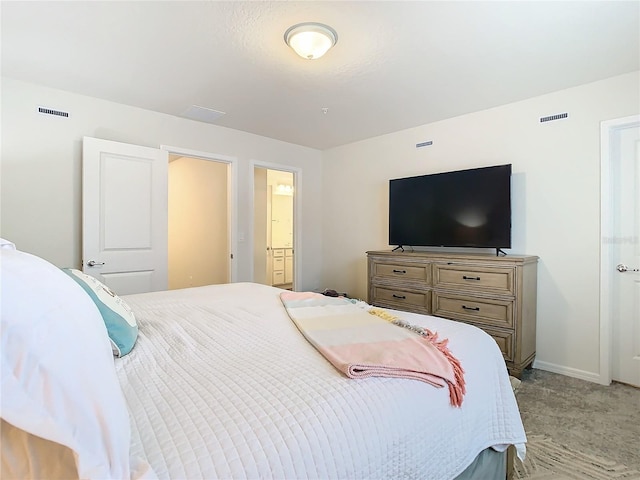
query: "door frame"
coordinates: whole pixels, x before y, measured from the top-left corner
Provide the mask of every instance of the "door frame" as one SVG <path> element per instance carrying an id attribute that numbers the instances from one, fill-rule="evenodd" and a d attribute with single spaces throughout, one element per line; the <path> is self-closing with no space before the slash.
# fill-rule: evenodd
<path id="1" fill-rule="evenodd" d="M 169 155 L 177 155 L 228 164 L 229 166 L 227 174 L 227 201 L 228 215 L 227 228 L 229 251 L 229 267 L 228 276 L 230 284 L 237 280 L 237 271 L 236 252 L 238 251 L 236 234 L 238 218 L 237 217 L 237 179 L 238 161 L 237 157 L 194 150 L 175 146 L 161 145 L 160 150 L 167 152 L 167 159 Z"/>
<path id="2" fill-rule="evenodd" d="M 632 115 L 632 116 L 602 121 L 600 130 L 601 144 L 600 180 L 601 184 L 600 193 L 601 206 L 600 211 L 600 228 L 601 232 L 600 251 L 600 367 L 598 383 L 608 386 L 612 381 L 613 325 L 611 314 L 612 303 L 611 296 L 611 289 L 615 272 L 615 262 L 613 256 L 617 245 L 614 239 L 616 233 L 613 226 L 613 207 L 611 201 L 612 188 L 611 184 L 614 168 L 618 153 L 616 150 L 615 137 L 618 131 L 636 125 L 640 125 L 640 115 Z"/>
<path id="3" fill-rule="evenodd" d="M 254 244 L 254 223 L 253 219 L 255 214 L 255 176 L 254 172 L 256 167 L 272 170 L 288 172 L 293 174 L 293 186 L 294 190 L 293 203 L 293 215 L 294 219 L 293 232 L 293 248 L 294 268 L 292 290 L 297 291 L 300 284 L 301 275 L 302 233 L 302 169 L 297 167 L 281 164 L 256 160 L 250 160 L 250 172 L 249 185 L 251 185 L 251 207 L 250 217 L 251 219 L 248 238 L 250 239 L 249 251 L 253 252 Z M 251 281 L 254 281 L 254 261 L 250 261 L 250 275 Z"/>

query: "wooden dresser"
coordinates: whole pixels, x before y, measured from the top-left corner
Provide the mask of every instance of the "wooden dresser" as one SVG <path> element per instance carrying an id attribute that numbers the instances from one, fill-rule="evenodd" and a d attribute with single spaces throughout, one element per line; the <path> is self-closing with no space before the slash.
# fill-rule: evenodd
<path id="1" fill-rule="evenodd" d="M 499 257 L 489 254 L 474 254 L 456 253 L 369 251 L 368 255 L 368 302 L 376 306 L 433 315 L 472 324 L 482 329 L 494 338 L 502 352 L 510 374 L 520 378 L 523 369 L 531 365 L 535 357 L 536 345 L 536 316 L 537 256 L 508 255 Z"/>

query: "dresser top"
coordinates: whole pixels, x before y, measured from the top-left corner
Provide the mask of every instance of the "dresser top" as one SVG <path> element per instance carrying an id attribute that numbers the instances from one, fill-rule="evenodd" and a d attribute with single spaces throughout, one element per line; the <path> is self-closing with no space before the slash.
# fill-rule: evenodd
<path id="1" fill-rule="evenodd" d="M 367 251 L 367 256 L 383 256 L 389 259 L 394 259 L 398 260 L 407 259 L 426 259 L 441 260 L 478 261 L 480 260 L 485 261 L 511 263 L 515 262 L 520 263 L 528 263 L 537 262 L 539 257 L 530 255 L 516 255 L 512 254 L 497 256 L 493 253 L 476 253 L 454 252 L 426 251 L 402 251 L 381 250 L 377 251 Z"/>

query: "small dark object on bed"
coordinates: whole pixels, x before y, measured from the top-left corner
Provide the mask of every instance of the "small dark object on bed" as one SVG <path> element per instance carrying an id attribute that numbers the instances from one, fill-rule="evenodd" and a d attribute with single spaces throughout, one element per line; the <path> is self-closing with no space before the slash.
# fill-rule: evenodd
<path id="1" fill-rule="evenodd" d="M 347 297 L 347 294 L 345 293 L 339 293 L 334 290 L 330 289 L 325 289 L 322 293 L 323 295 L 331 297 Z"/>

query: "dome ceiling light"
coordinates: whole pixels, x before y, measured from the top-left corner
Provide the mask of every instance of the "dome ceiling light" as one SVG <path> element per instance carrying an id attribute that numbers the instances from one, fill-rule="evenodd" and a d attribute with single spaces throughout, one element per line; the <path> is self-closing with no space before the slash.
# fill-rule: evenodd
<path id="1" fill-rule="evenodd" d="M 306 59 L 315 60 L 322 56 L 337 43 L 338 36 L 335 30 L 326 25 L 314 22 L 307 22 L 294 25 L 285 31 L 284 38 L 285 42 L 300 56 Z"/>

